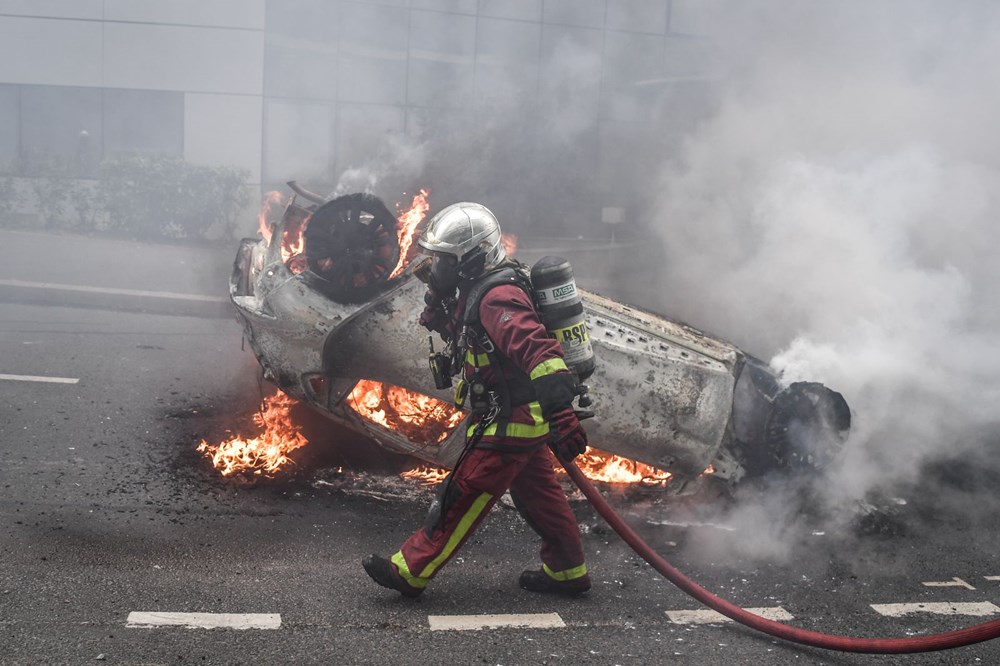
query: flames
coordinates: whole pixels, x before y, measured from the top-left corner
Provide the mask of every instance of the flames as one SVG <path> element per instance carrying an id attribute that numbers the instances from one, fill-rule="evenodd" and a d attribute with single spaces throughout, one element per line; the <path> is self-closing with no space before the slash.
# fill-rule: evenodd
<path id="1" fill-rule="evenodd" d="M 443 468 L 424 465 L 404 472 L 400 475 L 407 479 L 419 481 L 424 486 L 434 486 L 444 482 L 449 472 Z"/>
<path id="2" fill-rule="evenodd" d="M 259 232 L 264 239 L 266 244 L 270 245 L 275 223 L 273 219 L 276 209 L 284 207 L 284 197 L 281 192 L 275 191 L 269 191 L 264 196 L 258 216 L 259 228 Z"/>
<path id="3" fill-rule="evenodd" d="M 397 229 L 400 251 L 399 261 L 389 278 L 393 278 L 400 274 L 409 262 L 409 252 L 413 242 L 413 238 L 417 229 L 423 220 L 430 207 L 427 198 L 429 193 L 426 189 L 422 189 L 413 198 L 410 208 L 397 215 Z"/>
<path id="4" fill-rule="evenodd" d="M 259 232 L 269 247 L 279 218 L 283 218 L 284 222 L 282 235 L 281 256 L 283 260 L 293 273 L 299 273 L 308 266 L 303 254 L 305 241 L 304 234 L 311 214 L 309 210 L 288 201 L 280 191 L 269 191 L 264 196 L 258 216 Z M 390 275 L 390 279 L 399 276 L 411 261 L 410 253 L 417 230 L 423 222 L 430 207 L 428 202 L 429 190 L 420 188 L 407 209 L 397 213 L 397 232 L 400 254 L 397 264 Z M 508 256 L 513 256 L 516 251 L 518 239 L 516 235 L 508 233 L 502 235 L 502 242 Z M 402 204 L 397 204 L 395 209 L 400 210 Z"/>
<path id="5" fill-rule="evenodd" d="M 656 468 L 636 461 L 588 447 L 585 453 L 577 457 L 574 461 L 588 479 L 592 481 L 613 484 L 638 484 L 655 487 L 665 487 L 671 478 L 671 473 Z M 449 472 L 441 467 L 421 466 L 401 474 L 405 478 L 421 481 L 421 485 L 432 486 L 443 482 Z M 557 466 L 557 474 L 566 475 L 564 470 Z"/>
<path id="6" fill-rule="evenodd" d="M 284 220 L 281 249 L 281 258 L 293 273 L 300 273 L 308 266 L 303 254 L 304 248 L 304 235 L 311 213 L 305 208 L 286 202 L 284 195 L 277 191 L 269 191 L 264 196 L 260 212 L 258 216 L 259 232 L 269 247 L 270 245 L 276 224 L 275 216 L 279 208 Z"/>
<path id="7" fill-rule="evenodd" d="M 646 464 L 588 447 L 584 453 L 576 458 L 575 462 L 588 479 L 607 483 L 624 484 L 640 483 L 644 485 L 655 486 L 665 486 L 671 478 L 671 473 L 661 470 Z M 560 468 L 559 473 L 565 473 Z"/>
<path id="8" fill-rule="evenodd" d="M 257 476 L 272 476 L 291 462 L 290 453 L 309 443 L 290 416 L 290 409 L 296 401 L 279 391 L 274 395 L 266 398 L 252 419 L 261 432 L 253 437 L 235 436 L 214 446 L 203 439 L 197 448 L 223 476 L 246 474 Z M 348 405 L 364 418 L 416 441 L 422 440 L 439 444 L 461 423 L 465 415 L 448 404 L 434 398 L 395 386 L 363 379 L 355 386 L 348 399 Z M 587 451 L 576 459 L 576 463 L 588 478 L 594 481 L 615 484 L 641 484 L 649 486 L 665 486 L 671 478 L 670 473 L 642 463 L 588 447 Z M 403 473 L 403 477 L 430 486 L 440 484 L 446 477 L 449 471 L 438 467 L 424 465 Z"/>
<path id="9" fill-rule="evenodd" d="M 307 265 L 303 255 L 304 247 L 304 234 L 310 215 L 307 209 L 288 203 L 284 195 L 277 191 L 269 191 L 264 196 L 258 216 L 259 232 L 267 245 L 270 245 L 278 217 L 284 216 L 281 252 L 282 259 L 295 274 L 305 269 Z M 428 190 L 422 188 L 413 198 L 409 208 L 397 214 L 397 234 L 400 251 L 400 258 L 389 278 L 393 278 L 401 274 L 409 263 L 409 252 L 412 246 L 415 233 L 429 211 Z M 396 204 L 397 212 L 401 204 Z"/>
<path id="10" fill-rule="evenodd" d="M 223 476 L 245 473 L 269 476 L 290 462 L 289 453 L 307 444 L 308 440 L 301 434 L 300 429 L 290 420 L 289 411 L 295 401 L 279 390 L 275 395 L 265 398 L 260 409 L 254 416 L 254 423 L 263 431 L 255 437 L 247 438 L 239 435 L 213 446 L 203 439 L 197 448 Z"/>
<path id="11" fill-rule="evenodd" d="M 512 257 L 516 251 L 518 243 L 518 236 L 512 233 L 504 233 L 501 237 L 501 242 L 508 257 Z"/>
<path id="12" fill-rule="evenodd" d="M 289 453 L 309 443 L 289 417 L 289 409 L 295 402 L 281 391 L 265 400 L 253 420 L 262 431 L 257 437 L 245 438 L 239 435 L 213 446 L 203 439 L 197 448 L 224 477 L 243 472 L 255 475 L 271 475 L 290 462 Z M 358 381 L 346 403 L 362 417 L 415 441 L 425 441 L 441 444 L 466 415 L 448 404 L 432 397 L 394 386 L 368 380 Z M 308 210 L 287 201 L 281 192 L 272 191 L 265 194 L 258 217 L 259 232 L 269 246 L 276 226 L 275 216 L 284 217 L 281 251 L 282 258 L 295 274 L 305 269 L 304 232 L 311 214 Z M 589 479 L 607 483 L 665 486 L 672 474 L 645 464 L 588 447 L 587 451 L 576 459 L 576 463 Z M 413 198 L 409 208 L 397 215 L 400 258 L 390 277 L 398 276 L 408 264 L 414 236 L 429 210 L 428 191 L 422 188 Z M 418 480 L 425 485 L 435 485 L 447 478 L 447 470 L 429 466 L 422 466 L 402 474 L 405 478 Z M 508 256 L 515 254 L 518 238 L 513 234 L 503 234 L 502 241 Z"/>
<path id="13" fill-rule="evenodd" d="M 398 431 L 409 439 L 416 441 L 426 440 L 439 443 L 446 439 L 450 431 L 463 420 L 464 414 L 450 405 L 434 398 L 399 387 L 363 379 L 355 386 L 348 399 L 348 405 L 364 418 L 392 430 Z"/>

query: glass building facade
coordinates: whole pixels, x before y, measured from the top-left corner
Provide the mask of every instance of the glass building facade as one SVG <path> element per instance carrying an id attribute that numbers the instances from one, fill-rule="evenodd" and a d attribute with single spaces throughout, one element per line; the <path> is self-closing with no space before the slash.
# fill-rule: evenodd
<path id="1" fill-rule="evenodd" d="M 485 201 L 524 230 L 543 220 L 554 231 L 599 229 L 602 208 L 641 208 L 641 186 L 710 101 L 709 43 L 684 24 L 686 0 L 49 0 L 0 0 L 0 29 L 16 38 L 0 43 L 0 161 L 30 177 L 30 155 L 47 154 L 75 160 L 86 177 L 103 158 L 134 151 L 183 155 L 193 162 L 242 166 L 266 190 L 294 178 L 321 192 L 354 185 L 344 181 L 344 173 L 365 172 L 376 194 L 392 199 L 406 189 L 428 186 L 446 199 L 464 198 Z"/>

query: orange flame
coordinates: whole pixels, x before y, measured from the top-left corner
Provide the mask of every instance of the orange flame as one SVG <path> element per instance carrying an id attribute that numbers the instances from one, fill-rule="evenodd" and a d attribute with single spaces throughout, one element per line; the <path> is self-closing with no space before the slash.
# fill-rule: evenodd
<path id="1" fill-rule="evenodd" d="M 512 257 L 517 250 L 518 240 L 517 234 L 509 233 L 504 233 L 501 237 L 501 242 L 508 257 Z"/>
<path id="2" fill-rule="evenodd" d="M 428 440 L 439 443 L 446 439 L 451 430 L 463 420 L 464 414 L 450 405 L 434 398 L 399 387 L 361 379 L 350 394 L 348 404 L 361 416 L 388 429 L 398 431 L 411 440 Z"/>
<path id="3" fill-rule="evenodd" d="M 284 217 L 284 225 L 282 237 L 281 255 L 283 260 L 292 272 L 297 274 L 303 271 L 307 266 L 307 260 L 303 254 L 305 242 L 304 234 L 312 213 L 306 209 L 294 205 L 287 208 Z"/>
<path id="4" fill-rule="evenodd" d="M 576 458 L 575 462 L 588 479 L 608 483 L 629 484 L 638 483 L 655 486 L 665 486 L 671 478 L 671 473 L 656 468 L 646 464 L 588 447 L 584 453 Z"/>
<path id="5" fill-rule="evenodd" d="M 302 253 L 304 249 L 304 232 L 311 215 L 308 210 L 298 206 L 286 204 L 284 195 L 277 191 L 270 191 L 265 194 L 258 217 L 259 231 L 265 242 L 270 247 L 276 223 L 272 218 L 274 210 L 279 206 L 285 206 L 283 214 L 284 223 L 282 236 L 281 255 L 283 261 L 293 273 L 299 273 L 306 268 L 306 261 Z"/>
<path id="6" fill-rule="evenodd" d="M 401 474 L 403 478 L 420 481 L 421 485 L 426 486 L 435 486 L 445 481 L 449 472 L 444 468 L 429 466 L 422 466 L 406 471 Z"/>
<path id="7" fill-rule="evenodd" d="M 588 447 L 585 453 L 574 460 L 577 465 L 587 478 L 592 481 L 615 484 L 640 484 L 650 486 L 666 486 L 672 475 L 670 473 L 645 464 Z M 448 471 L 442 468 L 423 466 L 402 473 L 403 478 L 418 480 L 425 486 L 437 485 L 446 478 Z M 565 471 L 557 465 L 557 473 L 565 475 Z"/>
<path id="8" fill-rule="evenodd" d="M 409 262 L 408 256 L 416 230 L 423 220 L 429 209 L 427 198 L 429 193 L 426 189 L 422 189 L 413 198 L 410 208 L 398 215 L 397 230 L 400 249 L 400 256 L 399 261 L 389 278 L 393 278 L 400 274 Z"/>
<path id="9" fill-rule="evenodd" d="M 264 399 L 259 412 L 254 415 L 254 423 L 263 430 L 257 437 L 243 438 L 240 434 L 215 446 L 202 439 L 196 450 L 211 460 L 212 464 L 224 477 L 240 472 L 249 472 L 255 475 L 270 475 L 291 461 L 287 454 L 307 444 L 307 440 L 290 420 L 289 411 L 295 401 L 279 390 L 275 395 Z"/>
<path id="10" fill-rule="evenodd" d="M 283 194 L 278 191 L 270 191 L 265 193 L 258 217 L 259 227 L 259 231 L 264 239 L 266 244 L 270 245 L 271 238 L 273 234 L 275 222 L 271 220 L 273 209 L 283 204 L 284 198 Z"/>

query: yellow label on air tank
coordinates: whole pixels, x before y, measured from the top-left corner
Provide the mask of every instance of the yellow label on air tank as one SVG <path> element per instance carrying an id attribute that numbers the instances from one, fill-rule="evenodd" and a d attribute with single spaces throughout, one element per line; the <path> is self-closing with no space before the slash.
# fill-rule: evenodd
<path id="1" fill-rule="evenodd" d="M 556 329 L 552 329 L 550 332 L 556 339 L 562 343 L 564 347 L 575 347 L 583 345 L 589 342 L 589 338 L 586 323 L 582 321 L 567 327 Z"/>

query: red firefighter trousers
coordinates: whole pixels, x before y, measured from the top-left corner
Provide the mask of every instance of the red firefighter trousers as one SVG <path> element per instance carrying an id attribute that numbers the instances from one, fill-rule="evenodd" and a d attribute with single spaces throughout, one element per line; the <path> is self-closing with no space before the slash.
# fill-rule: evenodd
<path id="1" fill-rule="evenodd" d="M 455 554 L 483 520 L 499 497 L 509 489 L 517 507 L 532 528 L 542 537 L 541 560 L 547 573 L 557 580 L 573 580 L 587 575 L 579 529 L 565 494 L 555 476 L 552 453 L 544 443 L 547 437 L 533 440 L 500 440 L 509 450 L 499 451 L 481 448 L 472 449 L 459 466 L 446 497 L 441 497 L 448 485 L 444 484 L 428 515 L 426 524 L 408 538 L 392 559 L 402 577 L 413 587 L 422 589 Z"/>

